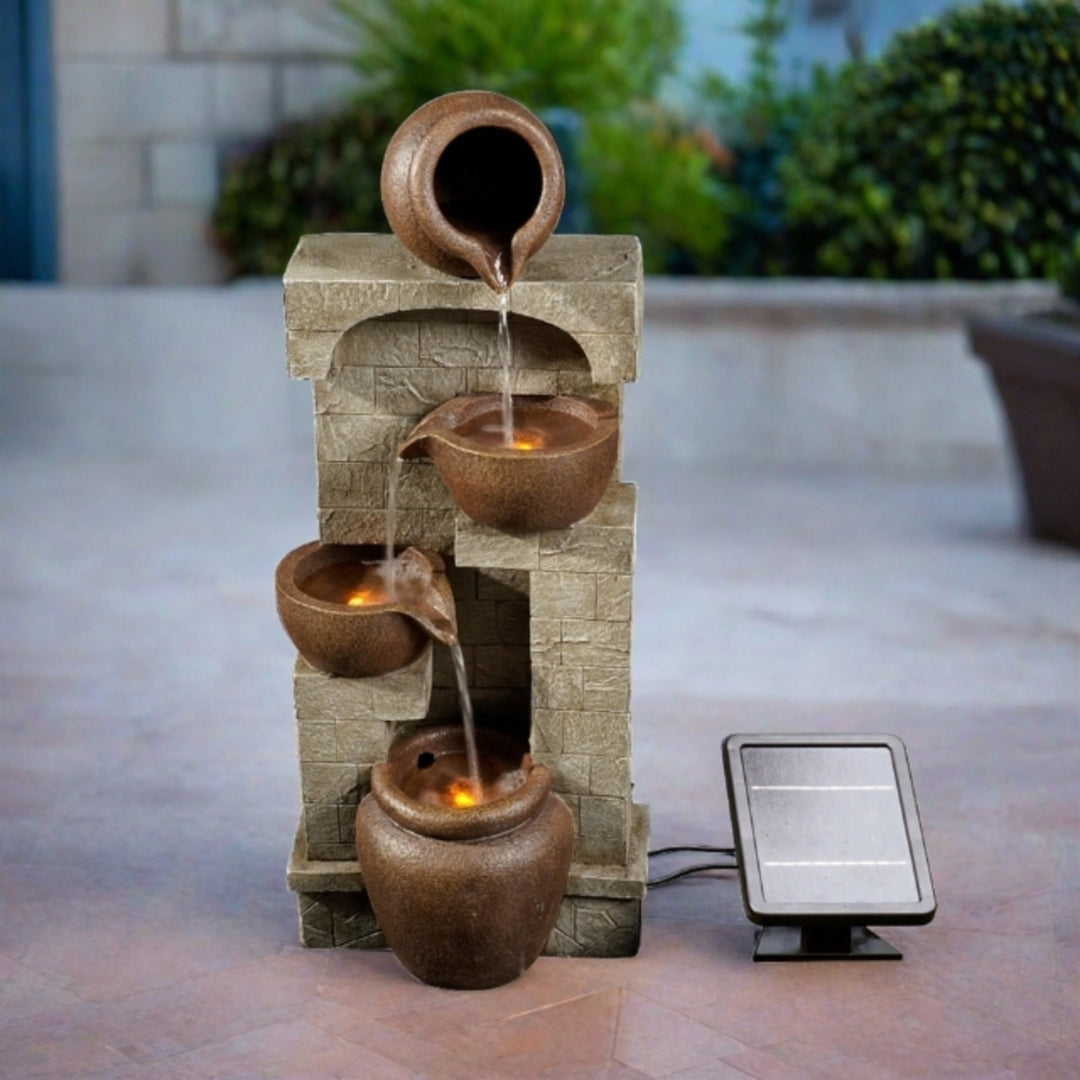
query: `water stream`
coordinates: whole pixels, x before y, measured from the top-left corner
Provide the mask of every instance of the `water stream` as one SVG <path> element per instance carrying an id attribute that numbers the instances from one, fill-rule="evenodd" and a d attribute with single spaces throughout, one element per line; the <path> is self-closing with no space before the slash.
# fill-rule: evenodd
<path id="1" fill-rule="evenodd" d="M 464 655 L 460 642 L 455 639 L 450 647 L 460 700 L 470 783 L 476 804 L 483 803 L 483 789 L 480 775 L 474 716 L 469 687 Z"/>
<path id="2" fill-rule="evenodd" d="M 510 289 L 504 289 L 497 292 L 499 317 L 497 339 L 497 350 L 500 362 L 500 381 L 502 400 L 502 422 L 503 446 L 512 447 L 514 437 L 513 424 L 513 408 L 511 388 L 512 344 L 509 323 Z"/>

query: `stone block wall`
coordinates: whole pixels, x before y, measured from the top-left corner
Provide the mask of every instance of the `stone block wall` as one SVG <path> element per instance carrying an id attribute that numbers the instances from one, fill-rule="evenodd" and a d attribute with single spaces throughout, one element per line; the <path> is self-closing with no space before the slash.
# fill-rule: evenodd
<path id="1" fill-rule="evenodd" d="M 405 461 L 399 483 L 397 542 L 436 549 L 446 562 L 457 605 L 461 640 L 478 721 L 528 740 L 535 758 L 552 769 L 555 789 L 574 814 L 576 834 L 571 887 L 549 950 L 561 954 L 621 955 L 636 948 L 645 875 L 646 812 L 632 802 L 630 758 L 630 656 L 636 489 L 621 479 L 621 464 L 593 514 L 567 529 L 512 535 L 478 524 L 457 509 L 430 461 Z M 461 393 L 494 391 L 499 379 L 494 296 L 482 283 L 450 278 L 418 262 L 391 236 L 306 236 L 284 277 L 289 372 L 313 383 L 319 538 L 328 543 L 379 543 L 385 537 L 389 468 L 399 444 L 430 409 Z M 448 653 L 434 645 L 432 658 L 382 679 L 346 680 L 320 675 L 298 662 L 295 687 L 304 810 L 289 873 L 290 886 L 301 895 L 301 938 L 310 945 L 378 943 L 351 844 L 356 801 L 365 791 L 370 766 L 403 728 L 460 716 Z M 515 391 L 602 397 L 622 412 L 622 384 L 636 377 L 642 313 L 640 249 L 632 237 L 553 237 L 528 266 L 511 297 Z"/>
<path id="2" fill-rule="evenodd" d="M 59 205 L 60 276 L 65 282 L 94 285 L 203 283 L 221 280 L 224 268 L 208 237 L 208 219 L 226 157 L 237 149 L 267 135 L 281 120 L 306 118 L 344 99 L 356 83 L 341 50 L 346 46 L 327 0 L 51 0 L 56 94 L 56 128 Z"/>

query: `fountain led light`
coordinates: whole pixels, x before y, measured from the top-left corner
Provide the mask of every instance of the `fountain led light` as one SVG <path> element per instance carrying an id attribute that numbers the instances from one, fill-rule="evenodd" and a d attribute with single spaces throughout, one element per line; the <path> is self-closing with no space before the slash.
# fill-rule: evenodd
<path id="1" fill-rule="evenodd" d="M 386 598 L 376 590 L 372 589 L 358 589 L 347 596 L 345 602 L 347 606 L 354 607 L 365 606 L 384 602 Z"/>
<path id="2" fill-rule="evenodd" d="M 458 781 L 449 786 L 447 793 L 450 804 L 457 808 L 467 808 L 475 806 L 480 800 L 468 781 Z"/>
<path id="3" fill-rule="evenodd" d="M 544 434 L 539 431 L 528 429 L 515 431 L 514 436 L 510 444 L 511 448 L 516 450 L 527 451 L 544 448 L 546 441 Z"/>

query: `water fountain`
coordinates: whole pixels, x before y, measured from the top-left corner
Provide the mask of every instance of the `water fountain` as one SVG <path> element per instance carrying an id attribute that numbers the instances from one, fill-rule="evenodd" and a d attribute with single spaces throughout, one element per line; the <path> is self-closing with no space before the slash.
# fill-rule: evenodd
<path id="1" fill-rule="evenodd" d="M 642 315 L 641 249 L 635 237 L 550 236 L 562 197 L 561 163 L 547 132 L 531 114 L 498 95 L 467 93 L 432 102 L 403 125 L 384 164 L 384 204 L 399 236 L 330 234 L 303 237 L 284 276 L 288 372 L 313 382 L 319 537 L 306 556 L 331 551 L 330 562 L 371 563 L 393 517 L 395 551 L 417 548 L 453 593 L 456 634 L 438 619 L 392 671 L 337 674 L 301 644 L 293 678 L 303 807 L 286 878 L 299 901 L 301 942 L 311 947 L 392 945 L 409 970 L 442 985 L 493 985 L 519 974 L 540 948 L 553 955 L 624 956 L 637 952 L 646 875 L 647 809 L 632 802 L 630 764 L 630 624 L 637 492 L 620 477 L 623 385 L 637 375 Z M 541 877 L 558 882 L 558 895 L 535 901 L 544 911 L 529 945 L 499 941 L 499 927 L 523 922 L 514 905 L 532 871 L 513 869 L 514 888 L 476 900 L 488 912 L 490 957 L 457 982 L 435 945 L 410 956 L 401 943 L 432 915 L 468 907 L 448 871 L 379 891 L 378 815 L 476 853 L 485 829 L 506 832 L 547 813 L 555 830 L 539 848 L 557 852 L 560 814 L 565 816 L 568 868 L 557 853 Z M 462 774 L 461 715 L 451 654 L 428 636 L 457 641 L 479 727 L 484 805 L 448 802 L 450 773 Z M 385 606 L 349 602 L 352 578 L 320 605 L 304 598 L 311 579 L 292 570 L 305 630 L 318 637 L 318 619 L 347 611 L 370 628 Z M 501 366 L 500 308 L 513 335 L 512 364 Z M 403 933 L 396 925 L 403 895 L 415 899 L 414 923 Z M 503 397 L 513 394 L 512 425 L 499 427 Z M 498 865 L 513 866 L 529 842 L 523 838 L 512 855 L 493 856 Z M 387 192 L 407 193 L 404 211 Z M 422 627 L 413 610 L 396 614 Z M 511 177 L 509 195 L 493 179 Z"/>

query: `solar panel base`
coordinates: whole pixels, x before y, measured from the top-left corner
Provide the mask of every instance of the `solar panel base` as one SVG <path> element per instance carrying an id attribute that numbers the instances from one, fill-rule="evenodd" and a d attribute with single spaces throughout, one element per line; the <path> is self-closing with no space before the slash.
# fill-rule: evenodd
<path id="1" fill-rule="evenodd" d="M 873 960 L 901 960 L 902 953 L 879 936 L 865 927 L 844 925 L 819 927 L 771 925 L 758 930 L 753 959 L 757 961 Z"/>

